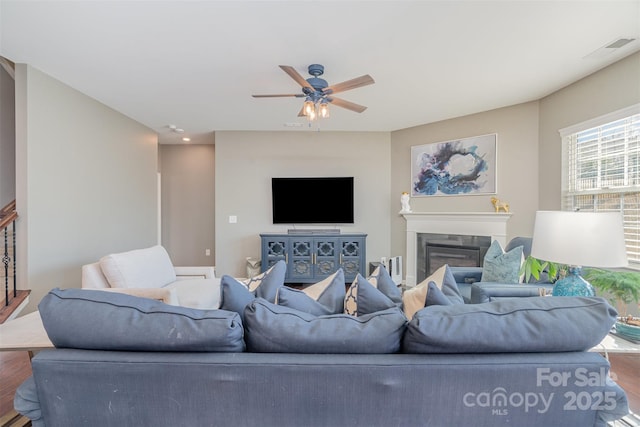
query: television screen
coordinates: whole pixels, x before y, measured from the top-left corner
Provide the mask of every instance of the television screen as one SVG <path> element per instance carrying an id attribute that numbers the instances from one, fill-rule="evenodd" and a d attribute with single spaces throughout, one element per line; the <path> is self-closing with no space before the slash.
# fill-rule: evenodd
<path id="1" fill-rule="evenodd" d="M 310 177 L 308 178 L 272 178 L 272 200 L 273 224 L 327 224 L 354 223 L 354 177 Z"/>

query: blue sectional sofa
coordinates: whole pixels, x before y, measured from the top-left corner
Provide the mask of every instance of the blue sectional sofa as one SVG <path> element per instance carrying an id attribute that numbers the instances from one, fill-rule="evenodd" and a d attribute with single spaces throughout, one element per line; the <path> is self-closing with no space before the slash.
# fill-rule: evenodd
<path id="1" fill-rule="evenodd" d="M 482 303 L 505 298 L 524 297 L 539 296 L 541 290 L 550 292 L 554 286 L 543 271 L 539 280 L 532 279 L 529 283 L 512 284 L 508 283 L 500 283 L 483 281 L 483 267 L 450 267 L 456 281 L 459 290 L 464 299 L 465 303 Z M 515 237 L 509 241 L 504 250 L 508 252 L 521 245 L 523 249 L 523 255 L 525 258 L 530 255 L 531 251 L 532 239 L 528 237 Z"/>
<path id="2" fill-rule="evenodd" d="M 19 387 L 14 400 L 16 410 L 31 419 L 33 427 L 118 426 L 189 426 L 332 427 L 340 425 L 371 427 L 380 426 L 517 426 L 600 427 L 629 413 L 625 392 L 609 378 L 609 364 L 600 354 L 587 351 L 606 335 L 617 314 L 604 299 L 557 297 L 519 298 L 482 304 L 435 305 L 418 311 L 410 321 L 398 307 L 356 316 L 341 314 L 315 316 L 256 297 L 247 304 L 242 314 L 226 310 L 200 310 L 173 306 L 129 295 L 72 289 L 51 291 L 39 305 L 44 327 L 57 348 L 40 352 L 32 360 L 33 375 Z"/>

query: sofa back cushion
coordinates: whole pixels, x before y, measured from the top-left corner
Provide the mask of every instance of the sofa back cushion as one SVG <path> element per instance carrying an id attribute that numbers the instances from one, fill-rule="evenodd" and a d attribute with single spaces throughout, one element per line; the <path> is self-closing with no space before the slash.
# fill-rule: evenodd
<path id="1" fill-rule="evenodd" d="M 402 337 L 406 326 L 406 319 L 400 308 L 396 307 L 363 316 L 356 317 L 345 314 L 338 314 L 323 316 L 317 316 L 294 309 L 270 303 L 262 299 L 256 299 L 248 305 L 245 311 L 245 337 L 248 351 L 272 353 L 312 353 L 323 354 L 332 353 L 336 354 L 361 353 L 394 353 L 399 351 Z"/>
<path id="2" fill-rule="evenodd" d="M 243 327 L 238 313 L 221 310 L 201 310 L 164 304 L 158 301 L 119 293 L 82 289 L 54 289 L 43 298 L 38 306 L 45 330 L 53 344 L 58 347 L 99 350 L 142 351 L 190 351 L 213 352 L 238 352 L 244 350 Z"/>
<path id="3" fill-rule="evenodd" d="M 134 288 L 155 288 L 162 287 L 177 280 L 175 270 L 167 252 L 162 246 L 157 245 L 152 247 L 107 255 L 100 259 L 100 267 L 111 287 Z"/>
<path id="4" fill-rule="evenodd" d="M 409 324 L 403 340 L 403 351 L 407 353 L 516 353 L 585 351 L 600 343 L 608 333 L 615 322 L 617 313 L 603 298 L 588 297 L 531 297 L 527 298 L 512 298 L 485 303 L 443 306 L 434 305 L 417 312 Z"/>

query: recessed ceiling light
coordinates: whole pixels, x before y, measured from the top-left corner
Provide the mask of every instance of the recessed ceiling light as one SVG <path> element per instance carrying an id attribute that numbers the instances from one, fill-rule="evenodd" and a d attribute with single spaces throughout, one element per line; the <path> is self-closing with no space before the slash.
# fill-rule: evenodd
<path id="1" fill-rule="evenodd" d="M 188 137 L 184 137 L 183 136 L 182 141 L 186 142 L 190 142 L 192 140 Z"/>

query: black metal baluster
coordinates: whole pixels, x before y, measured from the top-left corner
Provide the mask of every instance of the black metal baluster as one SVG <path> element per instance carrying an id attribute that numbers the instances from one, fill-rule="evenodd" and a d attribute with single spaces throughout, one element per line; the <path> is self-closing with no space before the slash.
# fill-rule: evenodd
<path id="1" fill-rule="evenodd" d="M 16 261 L 17 258 L 16 253 L 16 223 L 15 219 L 12 223 L 13 239 L 13 250 L 12 252 L 13 258 L 12 262 L 13 266 L 13 289 L 14 299 L 17 295 L 17 288 Z"/>
<path id="2" fill-rule="evenodd" d="M 9 306 L 9 295 L 8 272 L 8 267 L 10 259 L 8 255 L 8 227 L 5 227 L 4 232 L 4 254 L 2 260 L 4 264 L 5 280 L 5 306 Z"/>

